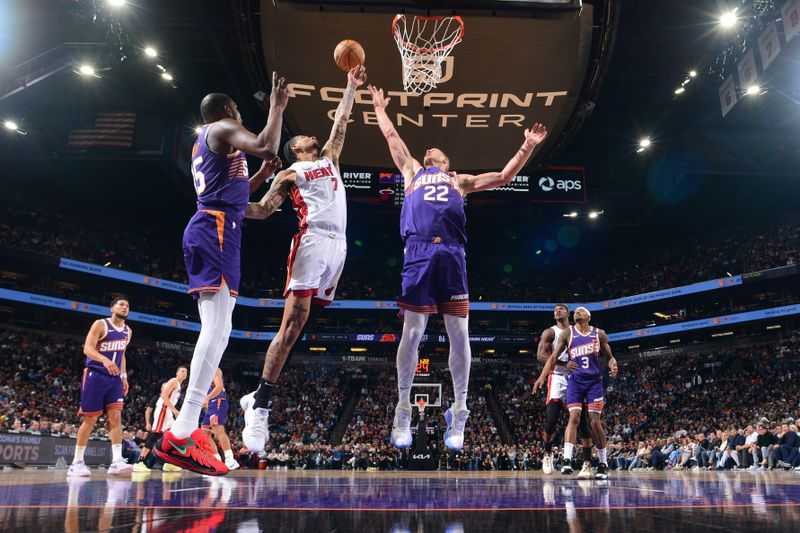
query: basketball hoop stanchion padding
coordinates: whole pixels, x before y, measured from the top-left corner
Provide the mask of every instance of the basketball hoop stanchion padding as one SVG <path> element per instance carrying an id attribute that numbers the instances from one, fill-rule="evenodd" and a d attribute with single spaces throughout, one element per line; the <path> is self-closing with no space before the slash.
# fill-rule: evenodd
<path id="1" fill-rule="evenodd" d="M 434 470 L 436 466 L 436 462 L 433 453 L 428 444 L 427 424 L 424 420 L 424 410 L 427 402 L 421 399 L 416 402 L 419 412 L 419 417 L 416 434 L 409 460 L 408 470 Z"/>
<path id="2" fill-rule="evenodd" d="M 392 25 L 392 32 L 401 56 L 403 75 L 404 89 L 408 92 L 419 95 L 435 89 L 442 76 L 442 64 L 453 49 L 464 37 L 464 24 L 462 18 L 458 16 L 445 17 L 441 16 L 426 17 L 397 14 Z"/>

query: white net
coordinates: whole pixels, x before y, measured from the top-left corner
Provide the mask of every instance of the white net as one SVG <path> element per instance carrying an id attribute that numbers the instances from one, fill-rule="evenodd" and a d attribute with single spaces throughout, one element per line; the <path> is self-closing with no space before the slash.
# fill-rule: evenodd
<path id="1" fill-rule="evenodd" d="M 464 26 L 461 17 L 425 17 L 397 15 L 394 20 L 392 30 L 402 61 L 404 87 L 407 92 L 422 94 L 436 88 L 442 77 L 442 64 L 445 59 L 462 39 L 464 31 Z"/>

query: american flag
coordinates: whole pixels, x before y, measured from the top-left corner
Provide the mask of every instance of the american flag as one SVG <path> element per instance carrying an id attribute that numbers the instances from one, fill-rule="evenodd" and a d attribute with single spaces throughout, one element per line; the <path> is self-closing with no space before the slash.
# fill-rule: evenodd
<path id="1" fill-rule="evenodd" d="M 67 147 L 77 149 L 95 148 L 108 149 L 129 149 L 133 147 L 133 141 L 136 118 L 136 113 L 132 111 L 113 111 L 109 112 L 96 112 L 93 128 L 87 129 L 75 129 L 70 132 L 68 140 Z"/>

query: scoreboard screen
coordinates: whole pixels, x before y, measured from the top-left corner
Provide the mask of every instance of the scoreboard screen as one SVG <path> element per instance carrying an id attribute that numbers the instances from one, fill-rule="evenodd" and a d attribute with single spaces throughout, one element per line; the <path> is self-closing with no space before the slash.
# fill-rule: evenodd
<path id="1" fill-rule="evenodd" d="M 415 375 L 418 377 L 428 377 L 430 374 L 430 358 L 420 358 L 416 370 Z"/>
<path id="2" fill-rule="evenodd" d="M 531 173 L 518 175 L 507 185 L 479 194 L 497 199 L 518 200 L 527 196 L 527 200 L 533 203 L 555 203 L 576 204 L 585 203 L 587 199 L 585 173 L 583 167 L 549 167 Z M 375 204 L 399 207 L 403 204 L 405 188 L 403 176 L 394 169 L 363 170 L 343 169 L 342 179 L 348 190 L 348 195 L 355 200 Z"/>

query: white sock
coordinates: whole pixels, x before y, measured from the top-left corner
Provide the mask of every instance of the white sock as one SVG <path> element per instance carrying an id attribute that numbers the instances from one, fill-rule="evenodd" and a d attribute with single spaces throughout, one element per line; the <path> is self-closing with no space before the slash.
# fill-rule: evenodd
<path id="1" fill-rule="evenodd" d="M 404 317 L 403 331 L 397 354 L 397 380 L 399 395 L 399 406 L 411 408 L 410 391 L 418 362 L 418 349 L 422 336 L 425 331 L 429 316 L 425 314 L 404 310 Z"/>
<path id="2" fill-rule="evenodd" d="M 221 457 L 219 453 L 215 453 L 214 456 L 216 459 L 221 461 Z"/>
<path id="3" fill-rule="evenodd" d="M 234 457 L 231 449 L 224 451 L 225 461 L 227 462 L 234 461 Z"/>
<path id="4" fill-rule="evenodd" d="M 84 453 L 86 449 L 86 446 L 80 446 L 76 445 L 73 463 L 84 462 Z"/>
<path id="5" fill-rule="evenodd" d="M 567 459 L 571 460 L 573 457 L 574 448 L 574 444 L 573 443 L 565 442 L 564 445 L 564 458 Z"/>
<path id="6" fill-rule="evenodd" d="M 455 400 L 453 406 L 453 410 L 463 410 L 467 409 L 466 401 L 467 397 L 471 362 L 471 350 L 469 342 L 468 325 L 468 317 L 461 317 L 444 314 L 444 321 L 450 344 L 450 350 L 448 363 L 453 382 Z"/>
<path id="7" fill-rule="evenodd" d="M 179 439 L 187 438 L 198 426 L 198 420 L 205 398 L 225 349 L 232 327 L 232 315 L 236 299 L 230 296 L 227 284 L 223 284 L 218 293 L 207 293 L 200 296 L 198 305 L 201 322 L 201 331 L 196 344 L 190 367 L 189 381 L 183 405 L 171 429 L 172 433 Z"/>
<path id="8" fill-rule="evenodd" d="M 598 449 L 598 459 L 599 463 L 606 464 L 607 464 L 607 450 L 608 449 L 604 448 L 602 449 Z"/>
<path id="9" fill-rule="evenodd" d="M 120 444 L 112 444 L 111 449 L 112 447 L 112 461 L 115 462 L 119 460 L 122 460 L 122 445 Z"/>

